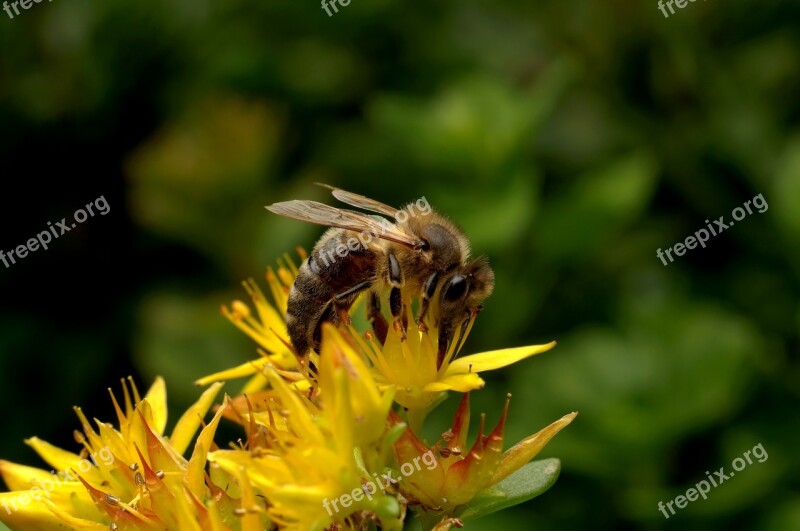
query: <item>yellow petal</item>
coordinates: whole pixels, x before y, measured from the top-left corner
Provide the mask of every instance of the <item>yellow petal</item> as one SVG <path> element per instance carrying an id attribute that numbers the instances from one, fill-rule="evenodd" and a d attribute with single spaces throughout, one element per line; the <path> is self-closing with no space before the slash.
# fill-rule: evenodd
<path id="1" fill-rule="evenodd" d="M 381 400 L 380 394 L 374 382 L 371 377 L 369 370 L 362 358 L 344 338 L 338 330 L 332 326 L 326 324 L 323 329 L 323 350 L 327 350 L 327 348 L 337 348 L 342 356 L 346 357 L 352 367 L 351 371 L 353 383 L 358 385 L 358 391 L 362 400 L 367 400 L 372 404 L 378 404 Z"/>
<path id="2" fill-rule="evenodd" d="M 222 383 L 218 382 L 207 389 L 195 403 L 187 409 L 178 422 L 174 429 L 170 438 L 170 443 L 177 453 L 182 454 L 185 452 L 192 440 L 203 418 L 213 403 L 216 396 L 223 385 Z"/>
<path id="3" fill-rule="evenodd" d="M 175 499 L 177 507 L 176 513 L 178 528 L 182 531 L 203 531 L 197 520 L 190 504 L 190 499 L 186 496 L 176 496 Z"/>
<path id="4" fill-rule="evenodd" d="M 107 526 L 96 522 L 75 517 L 69 514 L 60 507 L 48 500 L 43 500 L 42 503 L 45 504 L 51 513 L 57 515 L 58 518 L 69 526 L 69 529 L 93 531 L 105 531 Z M 63 530 L 64 528 L 63 523 L 58 529 Z M 21 529 L 32 529 L 30 528 L 26 527 Z"/>
<path id="5" fill-rule="evenodd" d="M 245 384 L 240 393 L 242 395 L 247 394 L 251 394 L 256 392 L 262 390 L 267 387 L 268 381 L 262 372 L 257 372 L 252 376 L 250 380 Z"/>
<path id="6" fill-rule="evenodd" d="M 123 436 L 110 425 L 102 423 L 98 423 L 98 431 L 103 442 L 115 457 L 115 459 L 121 459 L 123 462 L 130 463 L 134 461 L 136 457 L 135 452 Z M 97 466 L 102 470 L 109 470 L 113 468 L 113 465 L 107 465 L 100 459 Z"/>
<path id="7" fill-rule="evenodd" d="M 71 468 L 76 468 L 81 459 L 78 455 L 56 447 L 36 437 L 31 437 L 24 442 L 34 449 L 40 457 L 57 471 L 65 471 Z"/>
<path id="8" fill-rule="evenodd" d="M 63 515 L 57 515 L 46 506 L 43 501 L 30 500 L 30 495 L 27 491 L 23 493 L 17 492 L 8 492 L 0 493 L 0 521 L 13 530 L 40 531 L 63 531 L 67 529 L 94 529 L 107 531 L 109 527 Z M 77 526 L 67 527 L 68 520 L 81 521 L 81 527 Z M 28 505 L 22 505 L 19 497 L 28 494 Z"/>
<path id="9" fill-rule="evenodd" d="M 146 394 L 145 398 L 150 405 L 152 418 L 150 425 L 159 435 L 163 435 L 167 420 L 167 398 L 165 381 L 161 376 L 157 376 L 153 384 Z"/>
<path id="10" fill-rule="evenodd" d="M 449 374 L 440 380 L 436 382 L 429 383 L 423 388 L 424 392 L 439 392 L 451 390 L 462 392 L 468 392 L 472 390 L 484 388 L 485 381 L 481 379 L 479 375 L 473 372 L 464 374 Z"/>
<path id="11" fill-rule="evenodd" d="M 249 361 L 238 366 L 209 375 L 199 379 L 194 382 L 196 386 L 204 386 L 214 382 L 236 379 L 252 375 L 259 371 L 259 364 L 254 361 Z"/>
<path id="12" fill-rule="evenodd" d="M 38 481 L 53 480 L 52 475 L 46 471 L 36 468 L 17 464 L 4 460 L 0 460 L 0 474 L 9 490 L 25 490 L 30 488 Z"/>
<path id="13" fill-rule="evenodd" d="M 552 437 L 556 435 L 559 431 L 572 422 L 578 413 L 574 412 L 564 416 L 535 434 L 528 437 L 504 453 L 489 485 L 493 485 L 504 479 L 515 471 L 523 466 L 536 456 Z"/>
<path id="14" fill-rule="evenodd" d="M 306 505 L 318 506 L 322 513 L 322 506 L 321 501 L 327 492 L 323 487 L 318 487 L 306 485 L 282 485 L 279 492 L 273 494 L 274 498 L 284 504 L 297 506 Z"/>
<path id="15" fill-rule="evenodd" d="M 212 498 L 207 501 L 207 503 L 209 522 L 211 525 L 211 531 L 223 531 L 229 529 L 224 526 L 223 520 L 218 506 L 214 499 Z"/>
<path id="16" fill-rule="evenodd" d="M 260 531 L 265 528 L 260 518 L 261 510 L 261 506 L 256 503 L 256 499 L 250 481 L 248 480 L 246 470 L 242 467 L 239 471 L 238 477 L 242 495 L 241 500 L 241 507 L 245 512 L 240 521 L 242 531 Z"/>
<path id="17" fill-rule="evenodd" d="M 526 358 L 549 350 L 555 346 L 556 341 L 546 344 L 504 349 L 471 355 L 460 358 L 451 363 L 446 372 L 446 375 L 459 374 L 463 374 L 471 372 L 479 372 L 493 370 L 507 366 Z"/>
<path id="18" fill-rule="evenodd" d="M 324 437 L 315 423 L 312 413 L 308 408 L 306 404 L 284 381 L 273 369 L 269 369 L 267 375 L 272 386 L 280 398 L 282 405 L 288 410 L 292 423 L 292 428 L 300 438 L 308 442 L 309 445 L 324 445 Z"/>
<path id="19" fill-rule="evenodd" d="M 16 464 L 5 461 L 0 461 L 0 474 L 10 490 L 17 492 L 3 493 L 5 497 L 0 504 L 0 521 L 3 513 L 14 512 L 20 508 L 31 507 L 37 503 L 37 499 L 47 498 L 59 506 L 72 508 L 73 513 L 81 514 L 88 518 L 99 516 L 93 501 L 81 483 L 75 479 L 70 480 L 66 473 L 52 474 L 43 470 Z M 28 504 L 23 503 L 27 500 Z"/>
<path id="20" fill-rule="evenodd" d="M 189 488 L 198 499 L 203 499 L 205 492 L 205 468 L 207 460 L 207 456 L 214 442 L 213 438 L 221 418 L 227 406 L 227 396 L 222 405 L 218 410 L 213 419 L 202 431 L 197 440 L 194 451 L 188 465 L 187 480 Z"/>

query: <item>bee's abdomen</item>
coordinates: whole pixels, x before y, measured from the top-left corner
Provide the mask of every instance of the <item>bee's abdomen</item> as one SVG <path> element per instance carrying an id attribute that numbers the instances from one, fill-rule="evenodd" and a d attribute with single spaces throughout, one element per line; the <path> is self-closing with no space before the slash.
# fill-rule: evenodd
<path id="1" fill-rule="evenodd" d="M 290 290 L 288 299 L 286 316 L 287 330 L 292 343 L 299 355 L 305 355 L 312 346 L 312 338 L 309 332 L 320 322 L 321 315 L 325 308 L 326 301 L 330 299 L 320 281 L 310 268 L 307 260 L 301 265 L 294 283 Z"/>
<path id="2" fill-rule="evenodd" d="M 312 348 L 319 349 L 320 327 L 325 320 L 335 323 L 339 320 L 334 307 L 348 309 L 359 293 L 334 301 L 337 295 L 345 293 L 366 282 L 374 282 L 377 260 L 376 252 L 361 246 L 347 248 L 346 243 L 356 233 L 339 229 L 331 229 L 323 236 L 315 247 L 311 254 L 301 266 L 289 294 L 286 314 L 287 328 L 292 343 L 300 356 L 304 355 Z"/>

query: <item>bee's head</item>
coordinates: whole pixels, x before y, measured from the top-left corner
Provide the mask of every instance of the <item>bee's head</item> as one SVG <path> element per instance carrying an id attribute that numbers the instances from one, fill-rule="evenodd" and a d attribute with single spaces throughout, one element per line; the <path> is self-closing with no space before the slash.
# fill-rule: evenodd
<path id="1" fill-rule="evenodd" d="M 491 294 L 494 288 L 495 277 L 486 257 L 479 257 L 462 267 L 457 269 L 454 273 L 444 279 L 440 293 L 440 321 L 444 323 L 456 323 L 462 320 L 469 314 L 472 308 L 480 306 L 485 299 Z"/>

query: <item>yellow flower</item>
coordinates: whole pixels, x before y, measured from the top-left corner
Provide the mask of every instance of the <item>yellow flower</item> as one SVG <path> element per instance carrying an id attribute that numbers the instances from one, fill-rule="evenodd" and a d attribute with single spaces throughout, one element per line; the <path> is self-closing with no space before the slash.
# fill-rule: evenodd
<path id="1" fill-rule="evenodd" d="M 96 432 L 80 408 L 74 408 L 82 424 L 82 432 L 76 431 L 76 439 L 83 447 L 80 455 L 57 448 L 35 437 L 25 441 L 53 468 L 51 472 L 0 460 L 0 474 L 12 492 L 0 494 L 0 520 L 12 528 L 30 530 L 81 529 L 225 530 L 239 527 L 238 517 L 233 514 L 239 507 L 239 502 L 230 498 L 221 487 L 205 482 L 206 457 L 213 444 L 213 436 L 225 407 L 220 408 L 214 418 L 200 433 L 190 459 L 183 457 L 220 389 L 220 384 L 210 387 L 180 419 L 169 438 L 164 436 L 167 418 L 166 389 L 164 381 L 159 376 L 143 399 L 130 378 L 130 391 L 123 380 L 124 412 L 110 390 L 120 426 L 115 429 L 111 424 L 96 421 Z"/>
<path id="2" fill-rule="evenodd" d="M 198 380 L 197 385 L 249 376 L 244 397 L 232 399 L 228 417 L 241 423 L 248 431 L 247 443 L 243 448 L 213 452 L 208 459 L 232 476 L 249 482 L 255 492 L 267 500 L 267 514 L 282 529 L 358 528 L 367 521 L 379 519 L 384 529 L 400 527 L 400 502 L 423 506 L 426 512 L 441 515 L 440 529 L 450 528 L 456 510 L 527 463 L 555 433 L 571 422 L 575 414 L 568 415 L 503 453 L 503 431 L 508 405 L 496 429 L 484 437 L 482 418 L 480 436 L 470 450 L 465 444 L 469 418 L 468 393 L 486 385 L 479 373 L 501 368 L 552 348 L 556 343 L 505 349 L 457 357 L 475 322 L 477 310 L 473 310 L 441 356 L 435 318 L 427 319 L 422 327 L 411 316 L 412 297 L 404 293 L 408 325 L 404 335 L 392 326 L 382 346 L 371 332 L 360 333 L 352 326 L 323 325 L 321 353 L 310 352 L 309 361 L 318 371 L 314 375 L 296 361 L 286 330 L 285 316 L 288 294 L 298 270 L 287 256 L 276 271 L 269 269 L 266 276 L 272 297 L 271 303 L 252 280 L 245 284 L 256 311 L 237 300 L 222 312 L 259 345 L 260 359 Z M 450 391 L 465 393 L 448 440 L 429 449 L 418 439 L 426 414 Z M 373 476 L 425 459 L 430 452 L 438 452 L 435 466 L 419 470 L 401 485 L 392 484 L 379 496 L 353 498 Z M 393 400 L 402 408 L 402 416 L 391 409 Z M 437 315 L 434 301 L 429 317 Z"/>
<path id="3" fill-rule="evenodd" d="M 381 523 L 383 529 L 401 529 L 400 506 L 394 497 L 385 493 L 374 484 L 373 476 L 381 472 L 391 456 L 391 440 L 387 440 L 387 419 L 393 400 L 393 389 L 380 391 L 356 350 L 332 325 L 325 325 L 318 374 L 319 386 L 316 393 L 303 393 L 287 384 L 274 368 L 265 368 L 265 376 L 274 392 L 259 395 L 260 407 L 248 402 L 248 411 L 236 411 L 237 415 L 250 430 L 246 449 L 214 451 L 208 459 L 233 476 L 240 475 L 248 481 L 256 492 L 268 500 L 268 513 L 272 521 L 289 530 L 322 530 L 337 522 L 348 527 L 375 516 Z"/>
<path id="4" fill-rule="evenodd" d="M 472 447 L 467 447 L 467 435 L 470 419 L 469 394 L 464 394 L 454 417 L 452 426 L 431 449 L 419 440 L 412 430 L 406 428 L 394 447 L 398 462 L 410 462 L 428 453 L 434 455 L 438 465 L 421 469 L 400 485 L 405 495 L 414 503 L 420 503 L 430 511 L 439 512 L 448 516 L 453 516 L 457 508 L 473 499 L 477 493 L 498 483 L 531 460 L 555 434 L 571 422 L 578 413 L 570 413 L 535 434 L 528 437 L 507 451 L 503 452 L 505 423 L 511 398 L 507 401 L 497 425 L 488 435 L 484 435 L 485 416 L 481 415 L 478 435 Z"/>
<path id="5" fill-rule="evenodd" d="M 261 362 L 251 361 L 239 366 L 210 375 L 196 381 L 196 385 L 202 386 L 215 382 L 251 376 L 250 380 L 244 386 L 242 393 L 252 393 L 262 389 L 268 384 L 262 368 L 267 367 L 274 368 L 288 378 L 303 379 L 296 373 L 291 375 L 288 371 L 299 367 L 292 350 L 285 319 L 289 291 L 299 270 L 287 254 L 284 261 L 280 260 L 277 273 L 271 268 L 267 269 L 266 278 L 272 297 L 271 304 L 252 278 L 242 283 L 250 296 L 256 311 L 255 317 L 244 302 L 237 300 L 232 303 L 230 308 L 222 306 L 222 314 L 259 345 L 259 353 L 262 357 Z M 297 248 L 302 260 L 307 254 L 302 248 Z"/>
<path id="6" fill-rule="evenodd" d="M 407 419 L 417 431 L 431 408 L 444 398 L 447 391 L 467 392 L 481 388 L 486 384 L 478 373 L 504 367 L 531 356 L 551 349 L 556 343 L 504 349 L 469 355 L 456 359 L 475 321 L 477 310 L 473 311 L 470 317 L 453 340 L 440 366 L 438 368 L 438 329 L 434 322 L 426 321 L 428 331 L 422 332 L 411 315 L 411 299 L 406 297 L 408 327 L 406 338 L 391 326 L 385 345 L 380 345 L 370 332 L 362 335 L 352 327 L 344 328 L 342 332 L 369 366 L 378 385 L 384 387 L 393 386 L 397 389 L 395 401 L 407 410 Z M 270 268 L 266 275 L 274 303 L 270 303 L 252 279 L 244 284 L 256 309 L 257 319 L 244 302 L 234 301 L 230 308 L 223 308 L 223 312 L 232 322 L 260 345 L 261 360 L 244 364 L 200 379 L 196 383 L 201 386 L 215 381 L 252 376 L 243 392 L 250 393 L 264 388 L 267 383 L 262 369 L 270 366 L 288 379 L 299 383 L 303 390 L 311 386 L 297 370 L 298 366 L 291 350 L 285 320 L 288 293 L 298 270 L 287 255 L 275 272 Z M 311 361 L 316 365 L 319 360 L 316 353 L 311 352 Z M 299 251 L 304 259 L 306 253 Z"/>
<path id="7" fill-rule="evenodd" d="M 465 393 L 474 390 L 483 388 L 485 383 L 478 373 L 504 367 L 531 356 L 550 350 L 556 343 L 504 349 L 470 355 L 455 359 L 474 324 L 477 311 L 473 311 L 469 319 L 465 324 L 461 335 L 454 338 L 441 365 L 438 369 L 438 329 L 434 323 L 428 323 L 428 332 L 422 332 L 409 313 L 407 336 L 405 340 L 393 327 L 389 332 L 385 345 L 381 346 L 373 339 L 362 349 L 378 374 L 375 380 L 380 384 L 397 386 L 396 402 L 406 409 L 409 422 L 416 432 L 421 429 L 422 423 L 429 410 L 445 397 L 445 392 L 451 390 Z M 407 309 L 411 306 L 408 300 Z"/>

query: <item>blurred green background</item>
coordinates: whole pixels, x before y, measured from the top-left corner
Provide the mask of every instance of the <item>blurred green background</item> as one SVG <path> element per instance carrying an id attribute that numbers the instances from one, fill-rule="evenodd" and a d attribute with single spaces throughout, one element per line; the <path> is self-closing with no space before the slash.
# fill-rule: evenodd
<path id="1" fill-rule="evenodd" d="M 476 252 L 490 256 L 498 284 L 473 330 L 464 353 L 558 339 L 557 349 L 489 376 L 487 389 L 473 394 L 473 411 L 485 411 L 495 423 L 507 391 L 513 393 L 508 439 L 512 443 L 572 410 L 581 414 L 540 456 L 562 458 L 562 477 L 544 497 L 466 526 L 477 529 L 800 529 L 800 396 L 800 8 L 796 2 L 695 2 L 666 19 L 655 2 L 453 1 L 418 3 L 355 0 L 329 18 L 316 2 L 107 1 L 59 0 L 35 5 L 12 19 L 0 12 L 0 174 L 3 178 L 0 249 L 8 251 L 102 194 L 112 208 L 7 269 L 0 267 L 0 401 L 3 405 L 0 458 L 40 465 L 21 440 L 34 434 L 75 450 L 73 403 L 97 418 L 114 419 L 106 388 L 130 373 L 146 388 L 157 373 L 167 377 L 171 405 L 177 413 L 198 395 L 193 379 L 254 357 L 254 346 L 219 315 L 219 305 L 244 296 L 240 280 L 256 277 L 298 243 L 309 249 L 322 229 L 268 214 L 263 205 L 293 197 L 333 202 L 313 181 L 327 182 L 397 205 L 423 196 L 466 229 Z M 656 509 L 760 442 L 769 455 L 668 520 Z M 769 206 L 664 267 L 655 250 L 668 248 L 759 193 Z M 442 431 L 458 399 L 450 397 L 428 424 Z"/>

